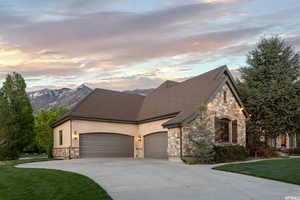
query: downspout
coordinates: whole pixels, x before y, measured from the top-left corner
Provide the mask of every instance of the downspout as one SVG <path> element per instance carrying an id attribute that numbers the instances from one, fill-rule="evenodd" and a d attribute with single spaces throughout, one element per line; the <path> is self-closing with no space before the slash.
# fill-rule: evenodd
<path id="1" fill-rule="evenodd" d="M 183 158 L 182 147 L 182 126 L 181 125 L 179 126 L 180 132 L 180 158 L 183 162 Z"/>

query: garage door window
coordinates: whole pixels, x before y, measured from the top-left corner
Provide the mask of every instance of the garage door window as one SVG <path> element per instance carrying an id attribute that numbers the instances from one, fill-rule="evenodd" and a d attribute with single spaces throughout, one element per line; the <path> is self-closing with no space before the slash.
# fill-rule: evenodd
<path id="1" fill-rule="evenodd" d="M 59 145 L 63 145 L 63 132 L 61 129 L 59 132 Z"/>

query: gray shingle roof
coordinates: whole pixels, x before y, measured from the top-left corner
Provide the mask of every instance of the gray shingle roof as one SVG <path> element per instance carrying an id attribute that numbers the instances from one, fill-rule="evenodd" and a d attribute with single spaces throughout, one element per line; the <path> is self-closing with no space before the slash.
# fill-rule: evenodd
<path id="1" fill-rule="evenodd" d="M 197 107 L 201 104 L 207 103 L 208 99 L 212 96 L 216 89 L 223 81 L 225 77 L 224 72 L 228 71 L 226 66 L 222 66 L 220 67 L 182 82 L 167 81 L 165 82 L 155 90 L 146 96 L 101 89 L 96 89 L 68 113 L 52 125 L 55 126 L 69 119 L 104 120 L 132 123 L 138 123 L 146 120 L 158 118 L 164 116 L 177 116 L 164 124 L 166 126 L 181 123 L 195 112 Z"/>

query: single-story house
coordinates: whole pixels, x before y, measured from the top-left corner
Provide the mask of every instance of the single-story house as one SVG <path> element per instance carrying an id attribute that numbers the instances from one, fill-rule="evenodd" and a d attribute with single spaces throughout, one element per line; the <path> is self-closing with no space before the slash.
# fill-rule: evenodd
<path id="1" fill-rule="evenodd" d="M 223 127 L 221 135 L 215 136 L 215 142 L 223 144 L 236 144 L 245 145 L 246 141 L 246 127 L 245 123 L 247 114 L 239 97 L 235 82 L 230 72 L 225 65 L 182 82 L 167 81 L 162 84 L 152 92 L 146 96 L 102 89 L 96 89 L 69 112 L 53 124 L 54 147 L 53 152 L 55 157 L 76 158 L 101 157 L 123 157 L 146 158 L 162 158 L 178 160 L 185 156 L 190 156 L 190 143 L 185 126 L 197 118 L 196 112 L 199 105 L 207 105 L 209 120 L 209 128 L 213 131 L 218 127 Z"/>

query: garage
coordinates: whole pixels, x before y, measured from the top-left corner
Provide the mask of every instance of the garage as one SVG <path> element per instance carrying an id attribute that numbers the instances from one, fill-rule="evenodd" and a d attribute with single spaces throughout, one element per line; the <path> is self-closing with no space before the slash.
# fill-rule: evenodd
<path id="1" fill-rule="evenodd" d="M 82 158 L 105 157 L 133 157 L 134 146 L 133 142 L 133 138 L 134 137 L 125 135 L 112 133 L 94 133 L 90 134 L 80 134 L 80 157 Z"/>
<path id="2" fill-rule="evenodd" d="M 144 157 L 147 158 L 157 158 L 166 159 L 168 158 L 167 149 L 168 141 L 168 137 L 167 132 L 159 132 L 157 133 L 153 133 L 145 136 L 144 139 Z"/>

